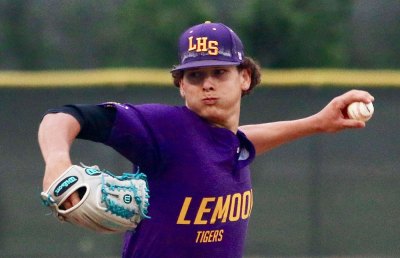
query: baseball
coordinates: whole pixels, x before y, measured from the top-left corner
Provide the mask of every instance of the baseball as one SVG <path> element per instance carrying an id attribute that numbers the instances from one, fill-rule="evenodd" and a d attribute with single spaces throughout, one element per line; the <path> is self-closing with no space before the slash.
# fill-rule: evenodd
<path id="1" fill-rule="evenodd" d="M 353 102 L 355 103 L 351 103 L 347 108 L 347 113 L 349 118 L 357 120 L 366 122 L 367 121 L 371 118 L 374 112 L 374 107 L 372 103 L 373 102 L 366 104 L 362 102 Z"/>

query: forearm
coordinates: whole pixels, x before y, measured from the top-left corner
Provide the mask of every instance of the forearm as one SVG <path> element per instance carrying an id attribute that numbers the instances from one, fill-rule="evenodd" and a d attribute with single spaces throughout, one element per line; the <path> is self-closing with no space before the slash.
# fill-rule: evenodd
<path id="1" fill-rule="evenodd" d="M 321 132 L 320 126 L 316 116 L 310 116 L 302 119 L 287 121 L 283 121 L 267 123 L 250 125 L 241 126 L 240 130 L 244 132 L 250 141 L 254 144 L 257 154 L 261 154 L 281 145 L 298 139 L 304 137 Z"/>
<path id="2" fill-rule="evenodd" d="M 333 99 L 319 112 L 311 116 L 301 119 L 295 120 L 261 124 L 249 125 L 240 127 L 240 128 L 254 145 L 256 149 L 257 154 L 263 153 L 282 144 L 290 142 L 294 140 L 314 134 L 323 132 L 328 133 L 332 133 L 341 131 L 345 129 L 365 128 L 365 122 L 351 119 L 344 115 L 348 105 L 356 101 L 367 103 L 374 101 L 374 98 L 368 92 L 356 90 L 352 90 Z"/>
<path id="3" fill-rule="evenodd" d="M 39 145 L 46 165 L 43 183 L 44 190 L 48 187 L 52 181 L 59 176 L 59 174 L 71 165 L 70 154 L 70 149 L 73 142 L 80 130 L 80 125 L 75 118 L 68 114 L 60 113 L 54 114 L 47 114 L 43 119 L 39 127 L 38 136 Z"/>

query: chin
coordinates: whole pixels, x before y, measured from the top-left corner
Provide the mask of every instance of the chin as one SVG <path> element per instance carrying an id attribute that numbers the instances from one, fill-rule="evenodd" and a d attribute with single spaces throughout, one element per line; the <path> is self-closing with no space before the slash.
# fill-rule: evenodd
<path id="1" fill-rule="evenodd" d="M 203 118 L 212 123 L 217 124 L 221 124 L 222 121 L 224 121 L 224 117 L 221 113 L 214 110 L 211 110 L 203 112 L 199 115 Z"/>
<path id="2" fill-rule="evenodd" d="M 226 113 L 215 105 L 209 105 L 203 106 L 204 105 L 200 106 L 192 107 L 194 106 L 188 106 L 188 108 L 197 114 L 204 119 L 212 123 L 218 123 L 218 124 L 226 119 Z"/>

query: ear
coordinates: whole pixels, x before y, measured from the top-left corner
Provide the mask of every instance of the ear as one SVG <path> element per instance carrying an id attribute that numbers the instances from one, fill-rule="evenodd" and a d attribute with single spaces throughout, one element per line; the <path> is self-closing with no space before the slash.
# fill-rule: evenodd
<path id="1" fill-rule="evenodd" d="M 179 87 L 181 97 L 184 98 L 185 98 L 185 92 L 183 88 L 183 83 L 181 79 Z"/>
<path id="2" fill-rule="evenodd" d="M 243 69 L 240 74 L 241 74 L 241 80 L 240 78 L 241 83 L 241 87 L 242 91 L 246 91 L 249 90 L 251 83 L 251 74 L 249 70 L 247 69 Z"/>

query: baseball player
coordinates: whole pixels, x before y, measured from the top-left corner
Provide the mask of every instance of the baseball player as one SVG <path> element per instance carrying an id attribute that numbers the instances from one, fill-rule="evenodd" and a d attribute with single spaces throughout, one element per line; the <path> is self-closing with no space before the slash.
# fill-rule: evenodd
<path id="1" fill-rule="evenodd" d="M 343 111 L 351 103 L 357 101 L 368 103 L 375 99 L 366 91 L 352 90 L 335 98 L 316 114 L 297 120 L 239 126 L 241 98 L 252 90 L 260 81 L 260 67 L 250 58 L 245 56 L 242 42 L 232 29 L 223 24 L 206 22 L 191 27 L 182 34 L 179 40 L 180 63 L 171 70 L 172 76 L 185 102 L 184 106 L 172 106 L 160 104 L 132 104 L 104 103 L 96 105 L 69 105 L 49 110 L 41 122 L 38 135 L 39 142 L 46 166 L 42 189 L 47 190 L 56 179 L 71 165 L 70 148 L 73 141 L 77 138 L 90 140 L 110 146 L 131 162 L 146 174 L 150 193 L 148 212 L 150 218 L 142 220 L 134 231 L 130 230 L 126 232 L 122 254 L 123 257 L 230 257 L 242 257 L 248 224 L 253 205 L 253 195 L 249 165 L 257 155 L 264 153 L 282 144 L 317 133 L 336 132 L 346 129 L 366 127 L 364 122 L 346 118 Z M 63 203 L 64 209 L 73 209 L 81 198 L 75 191 Z"/>

